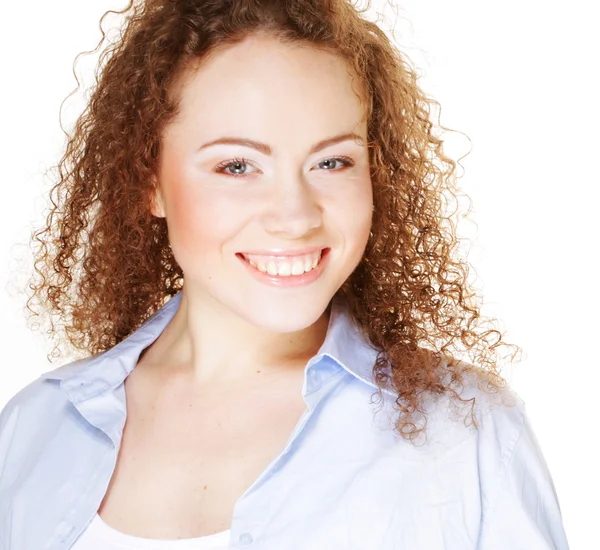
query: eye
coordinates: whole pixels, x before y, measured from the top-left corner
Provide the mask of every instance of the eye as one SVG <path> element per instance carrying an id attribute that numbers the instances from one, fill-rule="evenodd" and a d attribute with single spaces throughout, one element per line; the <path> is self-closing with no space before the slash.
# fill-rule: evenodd
<path id="1" fill-rule="evenodd" d="M 326 159 L 318 163 L 319 164 L 330 163 L 340 162 L 342 163 L 344 168 L 348 168 L 355 165 L 354 164 L 354 163 L 350 158 L 346 157 L 331 157 L 333 158 Z M 342 169 L 338 169 L 336 170 L 325 170 L 327 171 L 339 172 Z"/>
<path id="2" fill-rule="evenodd" d="M 223 162 L 216 166 L 215 171 L 217 173 L 223 173 L 228 176 L 235 177 L 246 177 L 246 171 L 245 166 L 252 165 L 247 159 L 241 158 L 235 158 Z M 339 162 L 343 164 L 342 168 L 334 169 L 327 169 L 324 171 L 334 172 L 338 172 L 346 168 L 352 167 L 355 163 L 350 158 L 343 156 L 339 156 L 337 157 L 332 157 L 319 162 L 317 165 L 321 165 L 327 163 L 331 166 L 333 163 Z M 232 167 L 240 173 L 231 173 L 228 169 Z"/>
<path id="3" fill-rule="evenodd" d="M 241 170 L 245 173 L 245 169 L 241 168 L 251 163 L 246 159 L 235 158 L 221 163 L 216 167 L 215 172 L 218 173 L 224 173 L 229 176 L 236 177 L 244 177 L 244 173 L 231 173 L 226 170 L 230 167 L 233 167 L 237 170 Z"/>

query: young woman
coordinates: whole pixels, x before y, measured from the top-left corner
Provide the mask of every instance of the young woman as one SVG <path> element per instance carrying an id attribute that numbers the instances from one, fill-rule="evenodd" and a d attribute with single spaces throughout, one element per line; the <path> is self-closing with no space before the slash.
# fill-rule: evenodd
<path id="1" fill-rule="evenodd" d="M 40 376 L 11 399 L 0 416 L 0 549 L 5 550 L 215 549 L 308 550 L 567 550 L 555 488 L 521 401 L 498 373 L 498 350 L 511 347 L 483 321 L 467 279 L 467 266 L 456 255 L 456 234 L 445 204 L 456 192 L 453 160 L 446 157 L 429 121 L 429 100 L 417 86 L 415 73 L 377 25 L 364 19 L 347 0 L 149 0 L 128 6 L 129 19 L 120 40 L 106 50 L 98 82 L 67 146 L 47 223 L 35 236 L 40 244 L 33 298 L 64 325 L 64 340 L 84 356 Z"/>

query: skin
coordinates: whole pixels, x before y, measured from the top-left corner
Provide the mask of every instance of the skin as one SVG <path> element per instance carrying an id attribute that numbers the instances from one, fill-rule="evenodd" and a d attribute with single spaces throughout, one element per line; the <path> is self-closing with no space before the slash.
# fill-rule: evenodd
<path id="1" fill-rule="evenodd" d="M 163 380 L 177 380 L 181 387 L 231 388 L 302 373 L 307 360 L 316 354 L 326 335 L 329 318 L 326 309 L 332 297 L 358 264 L 367 244 L 372 218 L 373 200 L 366 143 L 367 129 L 362 105 L 343 59 L 302 46 L 286 46 L 269 37 L 250 37 L 242 43 L 216 52 L 198 68 L 184 74 L 175 90 L 181 102 L 181 112 L 163 133 L 161 164 L 151 209 L 154 216 L 166 217 L 171 248 L 185 275 L 181 304 L 172 321 L 144 355 L 144 364 Z M 235 253 L 260 249 L 280 248 L 290 250 L 316 245 L 331 248 L 328 266 L 317 281 L 297 288 L 279 288 L 266 285 L 254 279 Z M 225 136 L 250 139 L 270 145 L 272 152 L 270 156 L 248 146 L 222 144 L 199 149 L 203 144 Z M 310 154 L 311 147 L 324 139 L 354 131 L 363 141 L 346 140 Z M 218 164 L 238 158 L 246 159 L 242 165 L 234 163 L 219 172 Z M 337 156 L 349 157 L 353 167 L 332 159 Z"/>

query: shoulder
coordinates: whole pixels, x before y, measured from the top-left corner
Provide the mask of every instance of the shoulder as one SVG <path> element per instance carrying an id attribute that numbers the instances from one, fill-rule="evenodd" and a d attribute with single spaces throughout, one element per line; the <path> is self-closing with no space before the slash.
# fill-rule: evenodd
<path id="1" fill-rule="evenodd" d="M 0 450 L 7 438 L 12 438 L 17 425 L 28 426 L 36 426 L 36 420 L 41 421 L 53 410 L 60 401 L 64 401 L 64 397 L 61 398 L 59 385 L 40 377 L 30 382 L 9 399 L 0 412 Z"/>
<path id="2" fill-rule="evenodd" d="M 36 414 L 36 411 L 43 410 L 49 413 L 48 407 L 59 401 L 64 401 L 64 395 L 57 380 L 48 379 L 41 375 L 36 379 L 28 383 L 9 399 L 0 412 L 0 433 L 3 426 L 12 418 L 26 416 L 32 414 Z M 57 372 L 71 364 L 62 366 L 51 372 Z"/>
<path id="3" fill-rule="evenodd" d="M 485 450 L 480 458 L 505 457 L 510 454 L 522 430 L 526 416 L 525 402 L 508 382 L 499 387 L 495 386 L 488 372 L 461 361 L 457 368 L 462 376 L 461 383 L 457 382 L 449 372 L 442 381 L 447 390 L 441 394 L 429 394 L 424 396 L 421 404 L 423 433 L 416 440 L 417 445 L 421 447 L 423 452 L 439 458 L 449 452 L 454 452 L 460 446 L 467 445 L 480 447 Z"/>
<path id="4" fill-rule="evenodd" d="M 39 378 L 30 382 L 9 399 L 0 412 L 0 436 L 5 436 L 5 431 L 21 417 L 25 414 L 31 413 L 33 409 L 39 407 L 48 395 L 47 389 L 47 385 L 43 379 Z"/>
<path id="5" fill-rule="evenodd" d="M 486 377 L 472 375 L 465 386 L 464 395 L 475 397 L 479 404 L 476 416 L 479 426 L 476 435 L 474 448 L 477 454 L 477 464 L 482 500 L 482 522 L 479 544 L 480 550 L 496 550 L 504 548 L 568 549 L 568 544 L 565 535 L 557 492 L 542 449 L 528 415 L 525 402 L 509 384 L 496 392 L 485 392 Z"/>
<path id="6" fill-rule="evenodd" d="M 469 400 L 474 399 L 474 416 L 477 426 L 473 433 L 482 490 L 484 511 L 492 506 L 498 496 L 498 492 L 509 475 L 509 468 L 515 464 L 515 456 L 519 453 L 529 453 L 534 449 L 523 446 L 524 436 L 531 428 L 528 420 L 525 401 L 508 381 L 503 387 L 497 388 L 491 382 L 487 372 L 471 369 L 463 377 L 463 387 L 459 393 L 462 399 Z"/>
<path id="7" fill-rule="evenodd" d="M 525 401 L 509 383 L 496 391 L 487 391 L 489 380 L 485 373 L 474 371 L 465 377 L 465 384 L 460 397 L 475 398 L 477 427 L 472 448 L 475 452 L 482 503 L 481 549 L 526 547 L 531 548 L 550 548 L 547 541 L 552 541 L 552 548 L 567 548 L 557 492 L 542 449 L 527 412 Z"/>
<path id="8" fill-rule="evenodd" d="M 28 384 L 12 396 L 0 412 L 0 491 L 3 485 L 4 475 L 10 468 L 10 464 L 20 460 L 19 456 L 25 448 L 22 441 L 22 432 L 34 425 L 36 417 L 43 417 L 43 407 L 40 402 L 39 396 L 45 394 L 43 381 L 39 378 Z"/>
<path id="9" fill-rule="evenodd" d="M 42 373 L 38 378 L 30 382 L 13 395 L 0 411 L 0 436 L 3 428 L 8 423 L 10 418 L 36 416 L 41 410 L 48 414 L 65 405 L 66 395 L 62 390 L 61 385 L 62 381 L 86 369 L 89 364 L 101 353 L 69 362 L 53 369 Z"/>
<path id="10" fill-rule="evenodd" d="M 482 523 L 478 548 L 482 550 L 497 550 L 505 548 L 567 549 L 567 545 L 557 493 L 541 447 L 527 413 L 525 401 L 507 381 L 503 387 L 496 387 L 486 372 L 465 364 L 467 368 L 463 373 L 463 381 L 455 389 L 460 399 L 453 399 L 447 394 L 428 403 L 427 411 L 430 415 L 432 445 L 437 444 L 444 451 L 436 456 L 453 464 L 466 462 L 476 472 L 481 500 Z M 475 424 L 470 425 L 472 405 Z"/>
<path id="11" fill-rule="evenodd" d="M 64 417 L 72 412 L 70 408 L 70 403 L 66 395 L 61 389 L 59 381 L 45 378 L 41 376 L 28 383 L 9 399 L 0 412 L 0 477 L 8 461 L 20 460 L 19 456 L 25 452 L 29 452 L 41 445 L 47 438 L 48 434 L 53 432 Z"/>
<path id="12" fill-rule="evenodd" d="M 523 429 L 526 416 L 526 403 L 507 380 L 503 386 L 497 387 L 488 372 L 481 369 L 472 368 L 472 365 L 467 365 L 467 370 L 463 371 L 463 382 L 457 392 L 463 401 L 457 401 L 463 406 L 472 403 L 477 430 L 479 437 L 491 437 L 498 443 L 506 444 L 513 447 Z"/>

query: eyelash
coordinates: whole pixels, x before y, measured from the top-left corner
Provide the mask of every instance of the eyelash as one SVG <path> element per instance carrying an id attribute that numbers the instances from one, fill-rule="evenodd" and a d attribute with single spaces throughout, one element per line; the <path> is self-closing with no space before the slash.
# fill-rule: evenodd
<path id="1" fill-rule="evenodd" d="M 254 166 L 248 159 L 242 158 L 235 158 L 223 162 L 217 165 L 215 172 L 218 173 L 223 173 L 225 169 L 234 164 L 249 164 L 250 166 Z M 340 169 L 333 170 L 329 169 L 324 171 L 334 172 L 338 172 L 346 168 L 350 168 L 355 164 L 350 158 L 343 156 L 333 157 L 327 158 L 319 162 L 319 163 L 327 161 L 339 161 L 343 163 L 344 167 Z M 248 174 L 233 174 L 227 173 L 226 176 L 237 178 L 244 177 L 248 177 Z"/>

